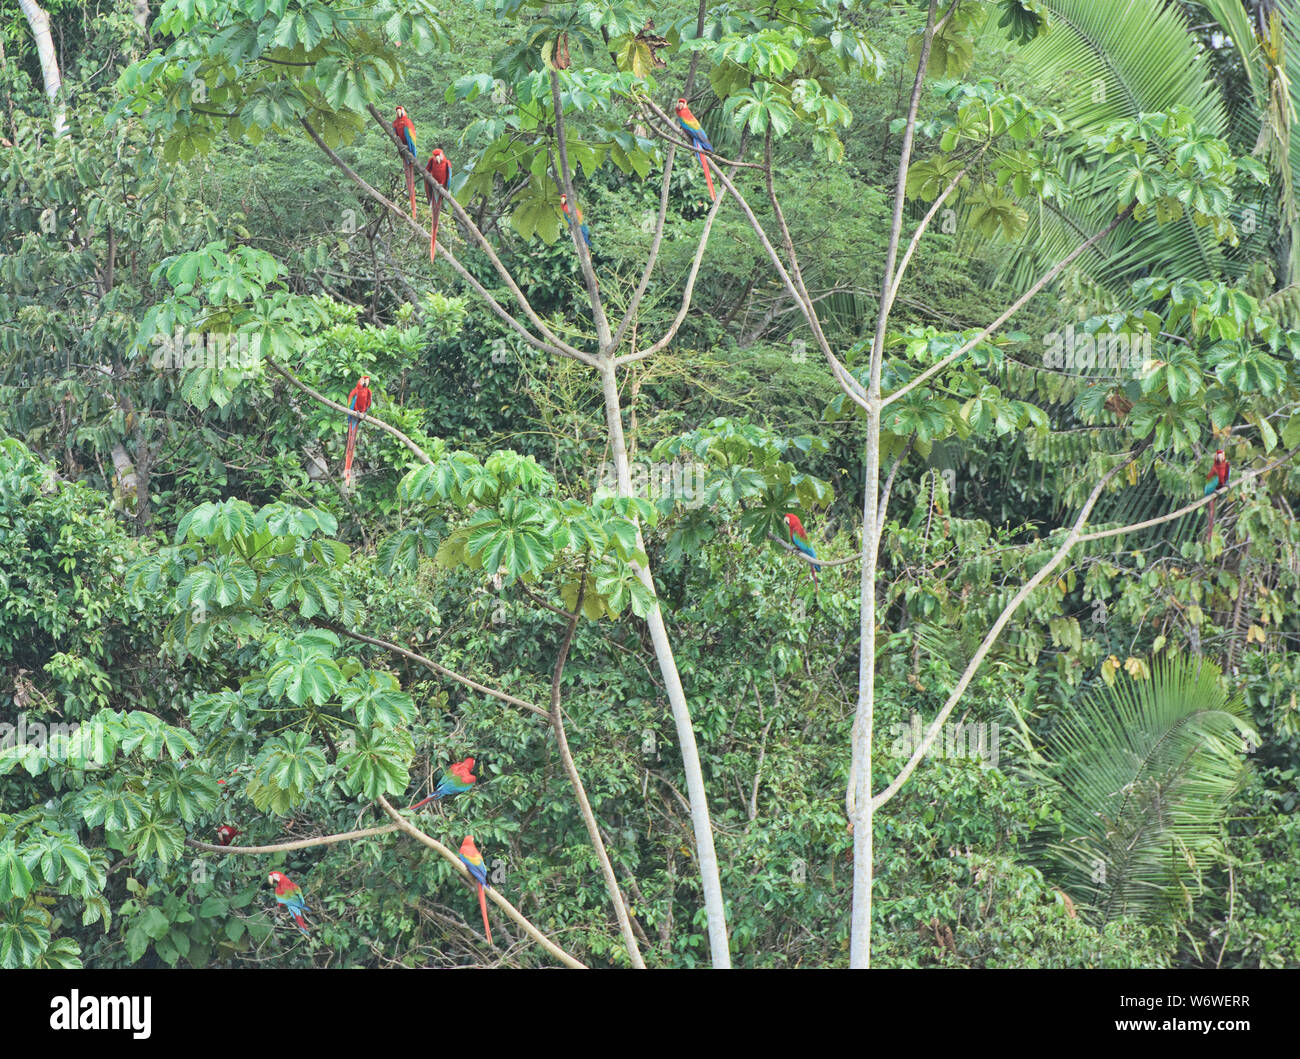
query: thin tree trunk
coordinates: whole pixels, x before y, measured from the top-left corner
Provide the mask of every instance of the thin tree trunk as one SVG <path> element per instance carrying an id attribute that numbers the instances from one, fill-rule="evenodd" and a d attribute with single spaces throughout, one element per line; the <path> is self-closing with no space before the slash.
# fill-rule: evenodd
<path id="1" fill-rule="evenodd" d="M 139 499 L 139 479 L 133 463 L 121 442 L 117 442 L 111 450 L 111 457 L 114 465 L 116 477 L 116 483 L 123 496 L 129 499 L 131 509 L 134 516 Z"/>
<path id="2" fill-rule="evenodd" d="M 877 520 L 879 516 L 881 387 L 884 341 L 894 283 L 894 273 L 902 227 L 907 174 L 919 102 L 936 19 L 937 0 L 930 0 L 927 21 L 918 62 L 900 158 L 890 236 L 882 280 L 882 293 L 872 349 L 866 401 L 867 409 L 866 465 L 864 475 L 862 566 L 860 585 L 860 633 L 859 692 L 852 735 L 851 773 L 854 779 L 850 818 L 854 836 L 854 878 L 851 922 L 850 967 L 869 968 L 872 914 L 873 852 L 872 771 L 874 704 L 876 601 L 875 589 L 878 555 Z"/>
<path id="3" fill-rule="evenodd" d="M 640 952 L 630 918 L 595 816 L 569 747 L 561 707 L 561 683 L 563 671 L 582 612 L 586 583 L 586 564 L 584 563 L 577 598 L 569 620 L 553 672 L 550 697 L 550 719 L 556 738 L 561 761 L 571 784 L 601 868 L 629 958 L 636 969 L 645 969 L 645 964 Z"/>
<path id="4" fill-rule="evenodd" d="M 27 20 L 36 45 L 47 97 L 53 109 L 53 121 L 55 137 L 61 137 L 67 133 L 66 107 L 59 98 L 62 84 L 48 16 L 35 0 L 17 0 Z"/>
<path id="5" fill-rule="evenodd" d="M 707 916 L 712 965 L 716 968 L 731 967 L 723 897 L 703 777 L 690 713 L 662 615 L 651 572 L 638 564 L 634 570 L 655 601 L 646 619 L 675 722 L 687 785 L 699 869 Z M 614 366 L 607 360 L 601 371 L 607 426 L 620 497 L 631 497 L 633 493 Z M 637 548 L 644 552 L 644 539 L 637 523 Z"/>

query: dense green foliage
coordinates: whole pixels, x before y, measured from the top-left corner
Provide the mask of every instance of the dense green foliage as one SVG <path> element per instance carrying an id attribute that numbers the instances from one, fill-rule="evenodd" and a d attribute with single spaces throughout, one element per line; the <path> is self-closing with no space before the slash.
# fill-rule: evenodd
<path id="1" fill-rule="evenodd" d="M 473 833 L 500 890 L 537 928 L 585 964 L 628 966 L 610 898 L 547 712 L 569 610 L 583 613 L 557 684 L 570 748 L 650 967 L 700 967 L 710 958 L 683 764 L 646 618 L 655 601 L 635 571 L 652 569 L 703 758 L 735 963 L 755 967 L 847 966 L 853 860 L 844 807 L 857 676 L 864 422 L 826 365 L 744 212 L 727 198 L 713 220 L 699 162 L 681 149 L 665 186 L 666 143 L 653 113 L 686 91 L 734 182 L 770 234 L 784 221 L 836 355 L 865 383 L 906 109 L 928 5 L 789 0 L 762 5 L 653 4 L 488 0 L 438 9 L 420 0 L 164 0 L 142 31 L 127 0 L 50 1 L 70 132 L 55 138 L 34 41 L 13 0 L 0 0 L 0 186 L 0 966 L 447 966 L 503 959 L 482 941 L 472 896 L 448 861 L 396 831 L 268 854 L 206 851 L 225 822 L 242 829 L 236 845 L 273 845 L 389 824 L 380 797 L 400 808 L 422 796 L 451 761 L 476 757 L 476 790 L 413 819 L 451 850 Z M 875 821 L 873 958 L 880 967 L 1300 966 L 1300 706 L 1300 533 L 1294 515 L 1300 430 L 1299 234 L 1286 108 L 1300 79 L 1300 25 L 1256 26 L 1245 5 L 1147 0 L 962 0 L 935 37 L 909 172 L 902 246 L 941 195 L 889 317 L 884 386 L 893 392 L 960 347 L 1085 239 L 1098 241 L 994 334 L 887 409 L 880 439 L 892 490 L 882 537 L 873 788 L 890 783 L 1013 593 L 1046 562 L 1102 474 L 1123 466 L 1092 512 L 1090 531 L 1156 520 L 1198 499 L 1216 447 L 1249 479 L 1207 509 L 1082 543 L 1012 617 L 933 750 Z M 593 353 L 599 340 L 581 262 L 560 208 L 556 97 L 567 159 L 592 237 L 592 268 L 614 326 L 642 280 L 664 191 L 663 246 L 620 353 L 641 354 L 674 326 L 702 234 L 709 233 L 691 300 L 671 341 L 618 375 L 635 495 L 618 495 L 599 378 L 579 359 L 552 356 L 522 331 Z M 457 202 L 485 240 L 443 206 L 438 263 L 404 217 L 402 169 L 381 123 L 401 101 L 415 118 L 421 151 L 445 147 Z M 363 372 L 373 377 L 374 413 L 403 436 L 361 427 L 354 488 L 341 482 L 344 441 L 343 397 Z M 278 912 L 265 875 L 277 868 L 300 882 L 317 917 L 308 941 Z M 824 565 L 817 584 L 780 539 L 784 512 L 801 512 Z M 493 911 L 515 966 L 552 960 Z M 327 152 L 399 207 L 396 216 L 345 174 Z"/>

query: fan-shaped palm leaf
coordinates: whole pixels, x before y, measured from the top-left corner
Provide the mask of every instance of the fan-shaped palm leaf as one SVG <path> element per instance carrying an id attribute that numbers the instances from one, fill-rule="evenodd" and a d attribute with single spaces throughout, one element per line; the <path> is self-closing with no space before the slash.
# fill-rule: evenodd
<path id="1" fill-rule="evenodd" d="M 1067 887 L 1102 923 L 1127 915 L 1150 920 L 1183 916 L 1206 862 L 1222 856 L 1224 811 L 1243 776 L 1243 738 L 1255 739 L 1243 701 L 1224 692 L 1218 668 L 1207 661 L 1172 657 L 1156 667 L 1149 681 L 1120 680 L 1114 687 L 1087 698 L 1059 726 L 1043 751 L 1048 764 L 1031 768 L 1055 786 L 1066 837 L 1047 848 L 1046 855 L 1064 874 Z"/>
<path id="2" fill-rule="evenodd" d="M 1045 0 L 1052 27 L 1020 50 L 1017 59 L 1031 83 L 1057 86 L 1058 96 L 1052 103 L 1079 142 L 1117 122 L 1179 106 L 1190 108 L 1201 130 L 1223 136 L 1228 124 L 1225 105 L 1180 7 L 1160 0 Z M 1113 292 L 1121 292 L 1132 278 L 1153 273 L 1213 276 L 1224 272 L 1224 255 L 1208 233 L 1186 218 L 1157 228 L 1153 221 L 1123 223 L 1080 265 Z M 1041 272 L 1114 219 L 1114 189 L 1118 171 L 1108 160 L 1098 167 L 1061 162 L 1068 188 L 1063 209 L 1041 209 L 1027 231 L 1018 254 L 1007 255 L 1006 280 L 1024 290 Z"/>
<path id="3" fill-rule="evenodd" d="M 1261 26 L 1254 25 L 1241 0 L 1198 0 L 1199 4 L 1224 32 L 1223 46 L 1232 48 L 1237 54 L 1246 83 L 1242 99 L 1232 109 L 1230 126 L 1232 139 L 1241 148 L 1265 158 L 1271 170 L 1273 187 L 1267 192 L 1274 199 L 1271 212 L 1277 213 L 1290 233 L 1289 260 L 1284 263 L 1282 282 L 1294 282 L 1300 262 L 1300 206 L 1295 195 L 1294 174 L 1300 167 L 1300 137 L 1293 134 L 1296 121 L 1296 94 L 1300 87 L 1300 15 L 1274 10 Z M 1261 217 L 1262 235 L 1270 237 L 1276 225 Z M 1243 256 L 1240 251 L 1231 256 Z"/>

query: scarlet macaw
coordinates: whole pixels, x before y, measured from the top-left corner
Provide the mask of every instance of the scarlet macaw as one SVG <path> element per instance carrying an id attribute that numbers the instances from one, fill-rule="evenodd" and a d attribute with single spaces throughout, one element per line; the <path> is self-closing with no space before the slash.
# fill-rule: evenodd
<path id="1" fill-rule="evenodd" d="M 465 793 L 475 785 L 476 777 L 471 771 L 476 761 L 472 756 L 450 766 L 447 772 L 441 777 L 432 794 L 424 799 L 408 807 L 408 810 L 415 810 L 429 802 Z"/>
<path id="2" fill-rule="evenodd" d="M 276 901 L 289 910 L 298 928 L 305 936 L 309 936 L 309 930 L 303 915 L 310 914 L 300 887 L 281 872 L 273 871 L 268 875 L 268 880 L 275 885 Z"/>
<path id="3" fill-rule="evenodd" d="M 410 152 L 410 159 L 402 153 L 402 159 L 412 218 L 418 220 L 415 195 L 414 168 L 412 159 L 418 157 L 416 149 L 416 134 L 414 125 L 407 115 L 404 107 L 397 105 L 396 110 L 396 119 L 393 123 L 394 134 L 399 144 Z"/>
<path id="4" fill-rule="evenodd" d="M 713 151 L 713 147 L 699 122 L 695 117 L 687 104 L 685 97 L 677 99 L 675 108 L 679 124 L 694 147 L 703 169 L 711 200 L 716 198 L 708 164 L 702 151 Z"/>
<path id="5" fill-rule="evenodd" d="M 783 518 L 788 528 L 792 545 L 802 553 L 812 559 L 816 559 L 816 554 L 798 516 L 792 513 L 787 513 Z M 815 562 L 809 564 L 815 585 L 817 581 L 817 572 L 820 568 L 819 564 Z"/>
<path id="6" fill-rule="evenodd" d="M 450 171 L 450 164 L 441 149 L 435 149 L 430 157 L 426 170 L 436 183 L 445 189 L 449 187 Z M 435 260 L 436 240 L 439 223 L 442 201 L 435 191 L 426 185 L 432 215 L 430 239 L 430 255 L 431 261 Z"/>
<path id="7" fill-rule="evenodd" d="M 588 227 L 584 221 L 581 207 L 575 204 L 576 219 L 579 230 L 587 247 L 591 248 L 591 241 Z M 561 193 L 560 198 L 561 207 L 567 221 L 571 227 L 574 223 L 574 214 L 569 209 L 567 202 L 567 195 Z"/>
<path id="8" fill-rule="evenodd" d="M 217 829 L 219 844 L 223 846 L 229 846 L 238 835 L 242 833 L 240 829 L 227 824 L 222 826 Z"/>
<path id="9" fill-rule="evenodd" d="M 475 881 L 487 940 L 490 945 L 492 941 L 486 908 L 485 888 L 490 888 L 483 859 L 476 846 L 472 836 L 465 836 L 459 850 L 459 856 Z"/>
<path id="10" fill-rule="evenodd" d="M 372 396 L 369 386 L 369 375 L 363 375 L 357 384 L 349 394 L 349 408 L 363 414 L 367 412 L 372 402 Z M 344 482 L 350 480 L 356 440 L 360 422 L 357 416 L 348 416 L 347 437 L 344 471 Z"/>
<path id="11" fill-rule="evenodd" d="M 1220 489 L 1227 487 L 1230 471 L 1230 465 L 1226 458 L 1225 451 L 1221 449 L 1216 451 L 1211 469 L 1204 488 L 1203 496 L 1211 496 Z M 1208 539 L 1213 529 L 1215 514 L 1216 498 L 1212 498 L 1210 504 L 1206 535 Z"/>

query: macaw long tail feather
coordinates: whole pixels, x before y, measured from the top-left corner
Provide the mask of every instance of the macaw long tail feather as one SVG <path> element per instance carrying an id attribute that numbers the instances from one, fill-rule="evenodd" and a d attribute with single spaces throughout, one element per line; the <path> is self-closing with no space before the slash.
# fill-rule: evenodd
<path id="1" fill-rule="evenodd" d="M 487 913 L 485 892 L 482 885 L 478 885 L 477 888 L 479 901 L 482 915 L 486 938 L 489 944 L 493 944 Z"/>
<path id="2" fill-rule="evenodd" d="M 433 217 L 431 222 L 430 243 L 430 256 L 431 262 L 435 260 L 436 242 L 440 216 L 441 205 L 440 201 L 432 206 L 433 212 Z"/>
<path id="3" fill-rule="evenodd" d="M 310 933 L 307 925 L 302 915 L 297 912 L 293 912 L 292 914 L 297 927 L 305 936 L 310 937 Z"/>
<path id="4" fill-rule="evenodd" d="M 702 152 L 696 152 L 702 166 L 711 201 L 716 199 L 716 196 L 709 167 L 706 158 Z"/>
<path id="5" fill-rule="evenodd" d="M 404 161 L 404 170 L 412 218 L 418 220 L 415 192 L 414 171 L 412 164 Z"/>
<path id="6" fill-rule="evenodd" d="M 358 427 L 356 421 L 349 424 L 345 455 L 344 474 L 344 481 L 346 482 L 350 479 Z"/>
<path id="7" fill-rule="evenodd" d="M 435 792 L 435 793 L 416 803 L 407 807 L 407 811 L 416 810 L 429 802 L 441 799 L 444 795 Z"/>
<path id="8" fill-rule="evenodd" d="M 1213 531 L 1215 516 L 1215 508 L 1218 497 L 1212 496 L 1208 516 L 1206 536 L 1207 542 L 1210 538 Z"/>

